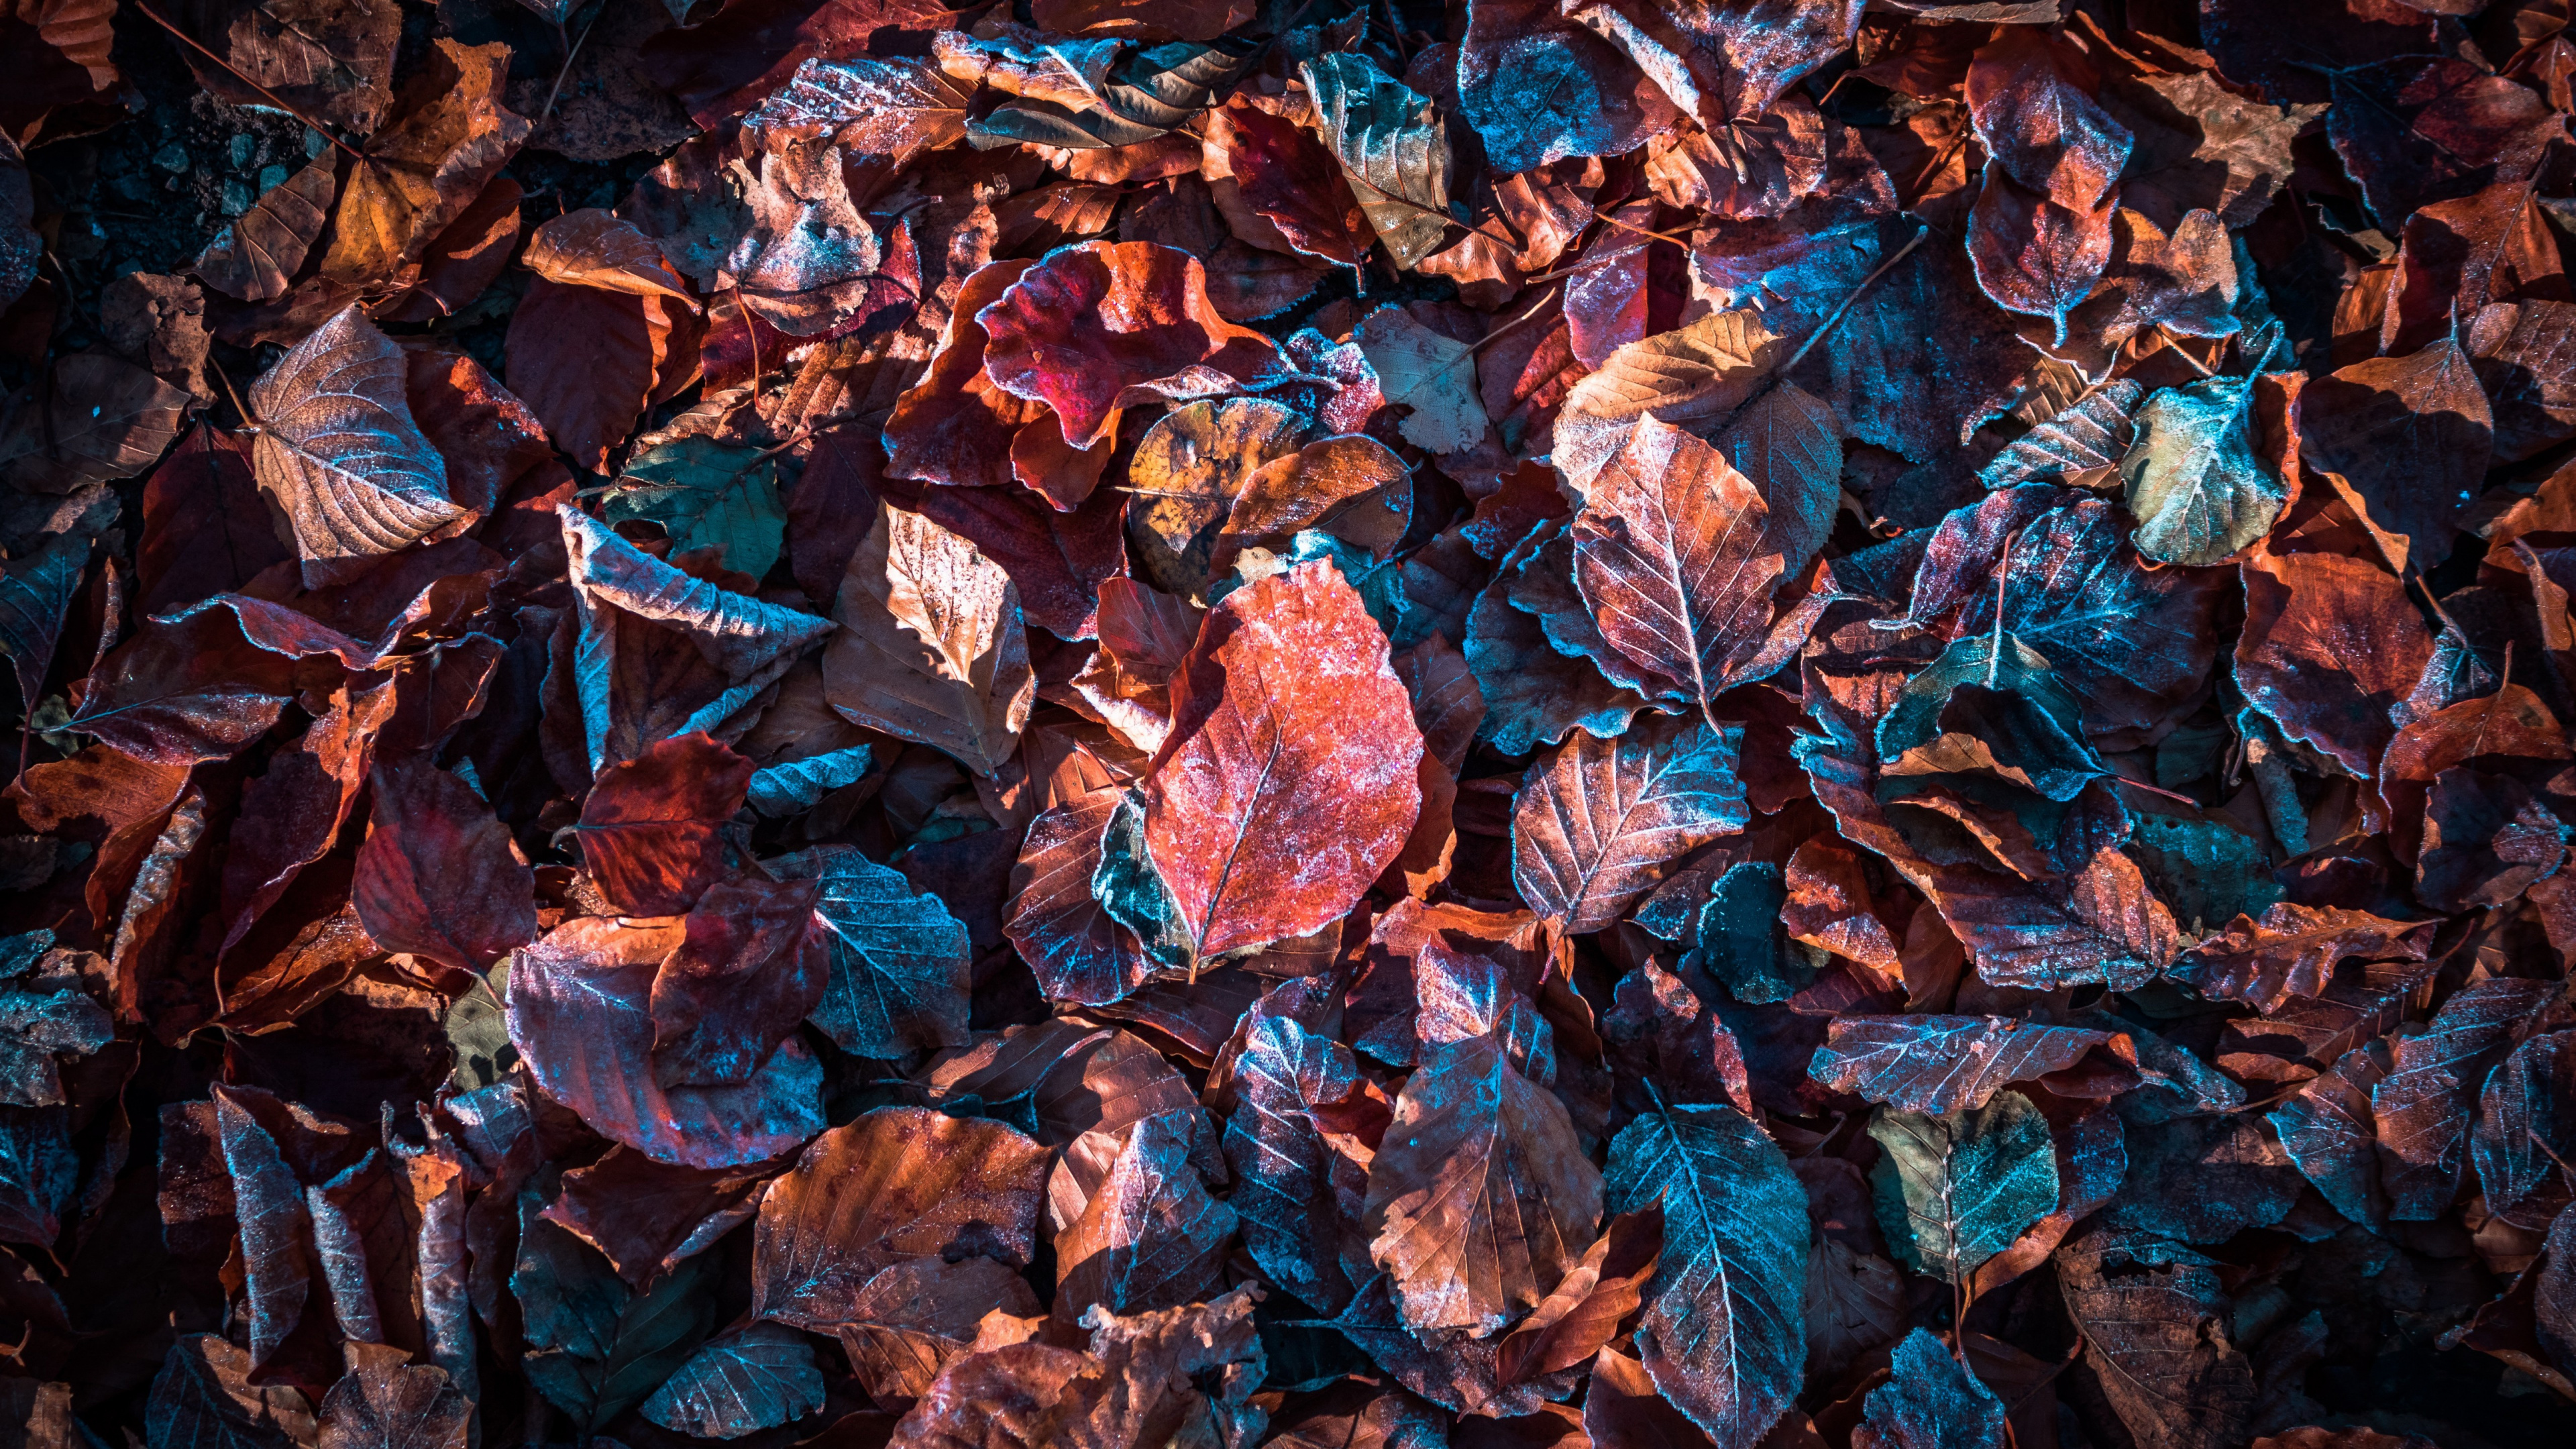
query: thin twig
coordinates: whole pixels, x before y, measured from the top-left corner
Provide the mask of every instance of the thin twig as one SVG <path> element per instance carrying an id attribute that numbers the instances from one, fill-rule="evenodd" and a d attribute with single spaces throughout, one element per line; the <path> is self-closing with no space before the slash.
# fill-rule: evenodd
<path id="1" fill-rule="evenodd" d="M 355 159 L 365 163 L 369 157 L 339 138 L 330 130 L 298 108 L 288 103 L 249 77 L 224 58 L 207 48 L 163 16 L 145 0 L 134 0 L 136 8 L 149 19 L 186 45 L 207 57 L 282 111 L 294 117 Z"/>
<path id="2" fill-rule="evenodd" d="M 1794 369 L 1807 353 L 1835 326 L 1857 298 L 1881 277 L 1909 256 L 1930 235 L 1930 227 L 1920 228 L 1904 247 L 1864 278 L 1797 350 L 1775 373 L 1783 374 Z"/>
<path id="3" fill-rule="evenodd" d="M 545 124 L 581 47 L 596 24 L 600 14 L 606 9 L 603 5 L 601 12 L 595 12 L 590 22 L 586 24 L 580 36 L 572 41 L 545 103 L 532 130 Z M 558 25 L 558 36 L 562 35 L 562 27 Z"/>
<path id="4" fill-rule="evenodd" d="M 1676 245 L 1689 250 L 1693 244 L 1689 239 L 1675 236 L 1629 222 L 1597 206 L 1591 209 L 1594 217 L 1611 225 Z"/>

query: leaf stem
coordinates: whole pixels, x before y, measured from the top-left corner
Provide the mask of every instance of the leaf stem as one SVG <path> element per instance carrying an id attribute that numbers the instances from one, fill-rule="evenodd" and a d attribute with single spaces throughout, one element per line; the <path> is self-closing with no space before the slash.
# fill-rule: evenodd
<path id="1" fill-rule="evenodd" d="M 1929 226 L 1919 228 L 1913 238 L 1893 256 L 1864 278 L 1797 350 L 1774 374 L 1783 374 L 1794 369 L 1817 343 L 1830 332 L 1861 294 L 1914 251 L 1930 234 Z"/>
<path id="2" fill-rule="evenodd" d="M 203 55 L 259 94 L 275 107 L 298 120 L 347 154 L 363 163 L 369 160 L 367 156 L 338 137 L 321 123 L 250 78 L 227 60 L 200 43 L 158 12 L 147 0 L 132 0 L 136 8 L 149 19 L 186 45 Z"/>
<path id="3" fill-rule="evenodd" d="M 601 11 L 595 12 L 579 36 L 571 41 L 547 99 L 531 130 L 544 125 L 548 120 L 573 63 L 604 10 L 604 5 Z M 560 39 L 565 32 L 559 22 L 556 30 Z"/>

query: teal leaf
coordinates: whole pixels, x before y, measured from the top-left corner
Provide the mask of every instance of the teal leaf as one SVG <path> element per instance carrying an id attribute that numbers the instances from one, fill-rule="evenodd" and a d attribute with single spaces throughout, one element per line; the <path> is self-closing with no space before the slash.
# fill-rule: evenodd
<path id="1" fill-rule="evenodd" d="M 1665 1216 L 1664 1249 L 1648 1289 L 1635 1340 L 1649 1374 L 1663 1394 L 1726 1449 L 1752 1449 L 1778 1421 L 1803 1382 L 1807 1346 L 1803 1312 L 1810 1234 L 1807 1195 L 1780 1148 L 1749 1118 L 1729 1105 L 1692 1105 L 1641 1115 L 1620 1132 L 1611 1146 L 1605 1192 L 1610 1213 L 1636 1212 L 1660 1202 Z"/>
<path id="2" fill-rule="evenodd" d="M 2005 1090 L 1983 1107 L 1936 1115 L 1877 1109 L 1868 1129 L 1884 1154 L 1871 1175 L 1877 1216 L 1895 1257 L 1906 1267 L 1957 1284 L 2058 1206 L 2059 1186 L 2049 1123 L 2027 1097 Z"/>
<path id="3" fill-rule="evenodd" d="M 1894 1349 L 1890 1379 L 1867 1394 L 1862 1423 L 1852 1431 L 1853 1449 L 2002 1449 L 2006 1416 L 2006 1406 L 1929 1332 L 1917 1327 Z"/>
<path id="4" fill-rule="evenodd" d="M 630 461 L 606 497 L 602 515 L 610 524 L 639 519 L 659 523 L 670 536 L 674 553 L 715 545 L 723 545 L 725 566 L 759 579 L 767 574 L 780 555 L 786 518 L 778 487 L 774 460 L 758 449 L 693 436 L 652 448 Z"/>

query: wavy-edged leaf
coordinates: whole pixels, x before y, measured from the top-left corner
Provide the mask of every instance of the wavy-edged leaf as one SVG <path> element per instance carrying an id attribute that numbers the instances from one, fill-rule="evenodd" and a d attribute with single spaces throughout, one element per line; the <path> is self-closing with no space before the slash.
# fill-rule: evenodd
<path id="1" fill-rule="evenodd" d="M 1227 1119 L 1223 1148 L 1237 1180 L 1231 1195 L 1247 1248 L 1264 1273 L 1296 1296 L 1326 1313 L 1346 1307 L 1368 1264 L 1357 1249 L 1371 1159 L 1353 1148 L 1365 1145 L 1329 1134 L 1329 1125 L 1352 1117 L 1368 1100 L 1368 1083 L 1351 1048 L 1284 1015 L 1258 1010 L 1250 1015 L 1233 1071 L 1239 1106 Z"/>
<path id="2" fill-rule="evenodd" d="M 190 270 L 215 289 L 245 302 L 266 302 L 284 296 L 323 230 L 339 187 L 336 156 L 325 153 L 263 193 L 244 214 L 232 221 L 200 254 Z"/>
<path id="3" fill-rule="evenodd" d="M 1340 161 L 1351 190 L 1398 270 L 1409 269 L 1436 249 L 1448 223 L 1450 158 L 1444 120 L 1429 100 L 1388 75 L 1364 54 L 1339 50 L 1301 62 L 1298 73 L 1316 102 L 1320 130 Z"/>
<path id="4" fill-rule="evenodd" d="M 991 776 L 1011 757 L 1035 696 L 1017 587 L 1007 572 L 964 538 L 922 515 L 880 503 L 877 521 L 850 562 L 834 612 L 844 628 L 823 656 L 826 696 L 841 713 L 859 724 L 943 750 L 979 774 Z"/>
<path id="5" fill-rule="evenodd" d="M 1513 1067 L 1500 1045 L 1485 1035 L 1425 1047 L 1421 1065 L 1407 1082 L 1371 1170 L 1363 1224 L 1373 1260 L 1388 1273 L 1403 1321 L 1418 1332 L 1457 1329 L 1489 1336 L 1552 1291 L 1597 1234 L 1601 1208 L 1600 1176 L 1584 1153 L 1561 1101 Z"/>
<path id="6" fill-rule="evenodd" d="M 1891 1380 L 1868 1393 L 1861 1422 L 1852 1431 L 1854 1449 L 2000 1449 L 2005 1441 L 2006 1408 L 2002 1401 L 1929 1331 L 1917 1327 L 1894 1349 Z"/>
<path id="7" fill-rule="evenodd" d="M 1155 868 L 1171 891 L 1192 951 L 1201 960 L 1314 932 L 1345 914 L 1401 850 L 1419 812 L 1421 739 L 1404 689 L 1390 667 L 1387 641 L 1355 591 L 1330 564 L 1304 564 L 1237 589 L 1208 613 L 1189 656 L 1174 678 L 1174 725 L 1146 787 L 1145 838 Z"/>
<path id="8" fill-rule="evenodd" d="M 2504 1058 L 2523 1019 L 2557 993 L 2553 983 L 2506 977 L 2473 982 L 2447 1001 L 2425 1029 L 2390 1037 L 2394 1059 L 2387 1076 L 2371 1089 L 2382 1176 L 2393 1220 L 2432 1221 L 2448 1211 L 2466 1170 L 2472 1111 L 2487 1074 Z"/>
<path id="9" fill-rule="evenodd" d="M 1123 407 L 1256 390 L 1292 376 L 1268 336 L 1225 320 L 1210 303 L 1200 260 L 1157 243 L 1092 241 L 1057 250 L 1024 271 L 974 318 L 986 335 L 983 375 L 1002 391 L 1054 409 L 1065 445 L 1084 450 L 1099 443 Z"/>
<path id="10" fill-rule="evenodd" d="M 1741 724 L 1713 728 L 1704 721 L 1656 717 L 1608 741 L 1579 732 L 1544 758 L 1515 803 L 1512 826 L 1514 882 L 1524 898 L 1562 933 L 1579 934 L 1608 927 L 1657 884 L 1684 853 L 1720 835 L 1740 830 L 1751 817 L 1738 769 L 1745 731 Z"/>
<path id="11" fill-rule="evenodd" d="M 2252 428 L 2254 378 L 2221 376 L 2158 391 L 2136 410 L 2134 442 L 2119 464 L 2128 508 L 2140 521 L 2134 538 L 2139 552 L 2167 563 L 2204 566 L 2219 563 L 2265 537 L 2287 503 L 2290 489 L 2260 456 Z"/>
<path id="12" fill-rule="evenodd" d="M 905 1107 L 876 1109 L 815 1139 L 789 1173 L 773 1182 L 763 1196 L 753 1239 L 752 1312 L 787 1325 L 821 1331 L 859 1318 L 859 1294 L 881 1271 L 907 1262 L 983 1256 L 1022 1267 L 1035 1250 L 1036 1218 L 1050 1153 L 1030 1138 L 1001 1123 Z"/>
<path id="13" fill-rule="evenodd" d="M 2211 570 L 2146 567 L 2107 501 L 2087 497 L 2053 509 L 1999 543 L 1999 558 L 1946 626 L 1946 638 L 1955 639 L 1992 632 L 1996 621 L 1995 571 L 2003 572 L 2003 628 L 2022 644 L 2039 651 L 2084 701 L 2085 726 L 2098 743 L 2141 729 L 2199 687 L 2216 655 L 2215 612 L 2225 577 Z M 1916 585 L 1919 612 L 1929 577 L 1941 567 L 1929 552 Z"/>
<path id="14" fill-rule="evenodd" d="M 1808 1344 L 1802 1310 L 1810 1239 L 1807 1196 L 1778 1146 L 1751 1119 L 1729 1105 L 1687 1105 L 1643 1114 L 1621 1130 L 1610 1147 L 1607 1189 L 1609 1210 L 1625 1215 L 1661 1202 L 1665 1221 L 1663 1252 L 1649 1286 L 1635 1341 L 1655 1387 L 1724 1449 L 1753 1449 L 1788 1407 L 1802 1381 Z"/>
<path id="15" fill-rule="evenodd" d="M 2173 970 L 2174 976 L 2210 997 L 2243 1002 L 2265 1011 L 2279 1011 L 2293 996 L 2314 997 L 2325 993 L 2339 960 L 2422 961 L 2429 949 L 2438 921 L 2400 922 L 2361 911 L 2280 901 L 2269 906 L 2259 920 L 2240 914 L 2225 930 L 2202 941 Z"/>
<path id="16" fill-rule="evenodd" d="M 404 1351 L 382 1343 L 349 1343 L 350 1369 L 322 1400 L 319 1430 L 320 1449 L 465 1449 L 472 1406 L 439 1367 L 410 1364 Z"/>
<path id="17" fill-rule="evenodd" d="M 1919 1272 L 1962 1284 L 1978 1265 L 2002 1251 L 2059 1204 L 2059 1182 L 2050 1126 L 2028 1097 L 2003 1090 L 1981 1107 L 1934 1115 L 1878 1108 L 1868 1128 L 1884 1154 L 1871 1174 L 1877 1216 L 1897 1260 Z"/>
<path id="18" fill-rule="evenodd" d="M 510 1038 L 543 1090 L 602 1134 L 666 1163 L 722 1168 L 761 1161 L 792 1150 L 821 1128 L 821 1067 L 807 1049 L 791 1035 L 744 1081 L 734 1085 L 662 1087 L 651 1063 L 656 1033 L 649 1002 L 655 977 L 686 936 L 681 921 L 584 918 L 568 921 L 512 957 L 507 1008 Z"/>
<path id="19" fill-rule="evenodd" d="M 767 575 L 782 550 L 787 517 L 777 486 L 774 465 L 757 449 L 696 437 L 657 446 L 630 458 L 603 503 L 602 518 L 610 524 L 642 518 L 663 526 L 676 553 L 719 547 L 724 567 L 758 579 Z"/>
<path id="20" fill-rule="evenodd" d="M 661 1427 L 702 1438 L 731 1439 L 788 1424 L 823 1407 L 825 1384 L 811 1345 L 794 1330 L 759 1321 L 703 1343 L 640 1407 L 644 1418 Z"/>
<path id="21" fill-rule="evenodd" d="M 795 814 L 814 806 L 829 792 L 860 781 L 875 767 L 871 746 L 861 744 L 757 769 L 747 785 L 746 802 L 761 815 L 774 818 Z"/>
<path id="22" fill-rule="evenodd" d="M 2110 1094 L 2139 1081 L 2132 1048 L 2120 1034 L 1996 1017 L 1928 1015 L 1882 1016 L 1848 1015 L 1835 1018 L 1808 1071 L 1817 1081 L 1911 1113 L 1942 1113 L 1985 1106 L 1995 1093 L 2012 1082 L 2033 1081 L 2083 1097 Z"/>
<path id="23" fill-rule="evenodd" d="M 422 541 L 470 516 L 449 495 L 446 463 L 415 423 L 406 395 L 406 364 L 401 350 L 353 305 L 324 323 L 251 387 L 248 399 L 261 428 L 253 442 L 253 464 L 260 486 L 285 516 L 295 538 L 307 589 L 342 582 L 372 567 L 378 558 Z"/>
<path id="24" fill-rule="evenodd" d="M 820 883 L 815 913 L 825 929 L 830 949 L 830 970 L 820 1004 L 814 1008 L 813 1022 L 845 1050 L 868 1057 L 899 1058 L 916 1049 L 945 1047 L 965 1041 L 970 977 L 968 933 L 936 895 L 916 894 L 902 873 L 869 860 L 853 846 L 827 844 L 765 863 L 781 879 L 811 879 Z"/>
<path id="25" fill-rule="evenodd" d="M 379 286 L 409 263 L 419 262 L 442 231 L 464 214 L 514 155 L 533 127 L 502 103 L 509 76 L 511 49 L 499 41 L 472 46 L 441 36 L 415 59 L 386 124 L 366 142 L 367 160 L 348 172 L 320 269 L 325 279 L 353 287 Z"/>

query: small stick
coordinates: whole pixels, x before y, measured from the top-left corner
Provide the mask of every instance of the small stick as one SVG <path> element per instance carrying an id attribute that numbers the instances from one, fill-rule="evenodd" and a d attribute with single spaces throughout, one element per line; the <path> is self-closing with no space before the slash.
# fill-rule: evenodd
<path id="1" fill-rule="evenodd" d="M 596 12 L 579 37 L 573 40 L 567 49 L 564 60 L 534 127 L 542 127 L 548 119 L 574 61 L 605 7 L 600 12 Z M 564 32 L 559 23 L 556 29 L 560 40 Z"/>
<path id="2" fill-rule="evenodd" d="M 211 60 L 281 110 L 297 119 L 355 159 L 366 163 L 370 158 L 335 135 L 328 129 L 298 108 L 289 104 L 246 75 L 224 58 L 207 48 L 163 16 L 145 0 L 134 0 L 135 7 L 149 19 L 188 46 Z"/>

